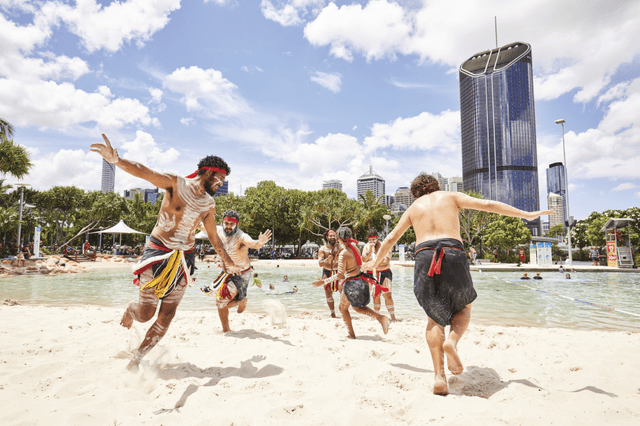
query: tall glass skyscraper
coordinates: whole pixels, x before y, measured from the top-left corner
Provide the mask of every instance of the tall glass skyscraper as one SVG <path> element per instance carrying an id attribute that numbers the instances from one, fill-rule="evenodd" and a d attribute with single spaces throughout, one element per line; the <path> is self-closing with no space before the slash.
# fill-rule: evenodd
<path id="1" fill-rule="evenodd" d="M 531 45 L 521 42 L 517 42 L 474 55 L 460 66 L 461 132 L 464 191 L 479 191 L 485 198 L 502 202 L 527 211 L 539 210 L 539 194 Z M 530 222 L 524 221 L 534 236 L 541 235 L 540 219 Z"/>
<path id="2" fill-rule="evenodd" d="M 112 164 L 103 159 L 102 166 L 102 170 L 101 191 L 104 193 L 110 192 L 114 192 L 115 184 L 115 171 L 116 167 L 115 164 Z"/>

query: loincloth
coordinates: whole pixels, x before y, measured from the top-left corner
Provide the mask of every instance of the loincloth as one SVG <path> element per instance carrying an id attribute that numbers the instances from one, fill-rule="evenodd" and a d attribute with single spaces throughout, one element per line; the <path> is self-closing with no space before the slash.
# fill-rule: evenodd
<path id="1" fill-rule="evenodd" d="M 453 316 L 475 300 L 477 296 L 472 280 L 467 259 L 461 242 L 456 239 L 443 239 L 425 241 L 416 246 L 415 255 L 414 293 L 419 303 L 429 317 L 442 326 L 449 325 Z"/>
<path id="2" fill-rule="evenodd" d="M 342 290 L 347 299 L 352 306 L 360 308 L 366 307 L 371 301 L 370 287 L 372 287 L 374 291 L 374 298 L 378 296 L 380 292 L 386 292 L 388 289 L 379 285 L 375 279 L 370 275 L 362 272 L 359 274 L 345 279 Z"/>
<path id="3" fill-rule="evenodd" d="M 232 275 L 223 271 L 213 282 L 213 283 L 201 289 L 206 295 L 214 295 L 216 299 L 216 303 L 219 308 L 223 308 L 233 300 L 244 300 L 247 296 L 247 290 L 253 277 L 253 268 L 249 268 L 236 275 Z"/>
<path id="4" fill-rule="evenodd" d="M 149 244 L 145 248 L 141 259 L 140 264 L 134 266 L 133 274 L 138 276 L 134 281 L 135 284 L 140 286 L 141 291 L 151 289 L 156 297 L 161 300 L 168 296 L 180 283 L 183 277 L 187 281 L 182 260 L 183 255 L 189 271 L 189 275 L 193 275 L 195 268 L 195 254 L 193 249 L 185 251 L 168 249 L 164 244 L 154 237 L 150 237 Z"/>
<path id="5" fill-rule="evenodd" d="M 385 285 L 385 279 L 389 281 L 387 282 L 386 283 L 386 288 L 387 286 L 389 293 L 392 289 L 392 280 L 393 276 L 392 272 L 390 268 L 388 268 L 388 269 L 377 271 L 375 277 L 378 283 L 382 284 L 380 285 Z M 373 275 L 373 271 L 366 271 L 372 275 Z"/>
<path id="6" fill-rule="evenodd" d="M 332 282 L 324 285 L 325 290 L 330 290 L 333 292 L 338 291 L 338 281 L 334 281 Z M 329 278 L 334 275 L 338 271 L 331 271 L 324 268 L 323 267 L 322 274 L 322 278 L 324 279 Z"/>

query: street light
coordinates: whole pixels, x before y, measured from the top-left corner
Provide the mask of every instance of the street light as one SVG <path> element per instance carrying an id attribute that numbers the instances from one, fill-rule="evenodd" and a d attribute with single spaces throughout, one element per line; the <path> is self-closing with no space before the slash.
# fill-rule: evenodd
<path id="1" fill-rule="evenodd" d="M 568 170 L 567 166 L 566 153 L 564 131 L 564 127 L 565 119 L 560 119 L 555 121 L 556 124 L 561 124 L 562 128 L 562 134 L 563 150 L 565 173 L 565 201 L 566 207 L 565 218 L 568 232 L 567 233 L 568 255 L 569 260 L 568 262 L 568 266 L 572 266 L 572 257 L 571 234 L 571 228 L 572 220 L 569 211 L 568 179 Z"/>
<path id="2" fill-rule="evenodd" d="M 30 186 L 30 184 L 23 183 L 19 183 L 15 185 L 21 188 L 20 202 L 19 209 L 18 235 L 17 233 L 18 253 L 19 253 L 21 249 L 21 224 L 23 211 L 24 199 L 24 187 L 26 186 Z"/>
<path id="3" fill-rule="evenodd" d="M 385 227 L 385 239 L 388 234 L 388 221 L 393 218 L 389 214 L 385 214 L 384 216 L 383 214 L 383 220 L 384 218 L 386 222 Z"/>

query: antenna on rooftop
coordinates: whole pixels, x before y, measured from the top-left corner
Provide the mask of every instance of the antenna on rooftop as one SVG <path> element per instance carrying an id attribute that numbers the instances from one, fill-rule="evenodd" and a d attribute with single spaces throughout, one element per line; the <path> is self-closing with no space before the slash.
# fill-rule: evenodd
<path id="1" fill-rule="evenodd" d="M 496 44 L 496 48 L 498 48 L 498 43 L 497 26 L 497 16 L 494 16 L 495 30 Z"/>

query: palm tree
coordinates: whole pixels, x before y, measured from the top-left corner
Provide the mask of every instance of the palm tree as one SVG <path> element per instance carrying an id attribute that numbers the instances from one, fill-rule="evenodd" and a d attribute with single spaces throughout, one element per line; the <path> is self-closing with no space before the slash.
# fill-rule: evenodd
<path id="1" fill-rule="evenodd" d="M 12 125 L 4 119 L 0 118 L 0 174 L 8 174 L 20 179 L 27 174 L 32 165 L 27 152 L 25 148 L 16 144 L 7 137 L 12 137 L 14 130 Z"/>

